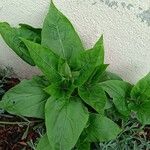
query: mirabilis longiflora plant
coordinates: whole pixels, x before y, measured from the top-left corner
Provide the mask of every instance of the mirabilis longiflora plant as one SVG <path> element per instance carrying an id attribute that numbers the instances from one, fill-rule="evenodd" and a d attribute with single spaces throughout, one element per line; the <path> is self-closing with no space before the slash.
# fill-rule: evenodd
<path id="1" fill-rule="evenodd" d="M 120 127 L 107 116 L 106 111 L 108 109 L 116 109 L 120 115 L 121 119 L 129 118 L 134 111 L 134 113 L 136 118 L 143 124 L 150 124 L 150 73 L 134 86 L 124 81 L 116 75 L 106 71 L 108 65 L 104 63 L 104 56 L 103 35 L 90 50 L 85 50 L 79 37 L 68 19 L 51 3 L 49 11 L 47 15 L 42 29 L 37 29 L 25 24 L 20 24 L 20 28 L 14 28 L 5 22 L 0 22 L 0 31 L 1 35 L 10 48 L 25 61 L 32 66 L 36 65 L 43 73 L 43 76 L 36 76 L 29 80 L 24 80 L 16 86 L 9 90 L 3 97 L 0 103 L 0 107 L 12 114 L 21 116 L 39 118 L 44 120 L 46 128 L 46 133 L 41 138 L 37 146 L 37 150 L 69 150 L 73 149 L 84 150 L 89 150 L 91 143 L 96 142 L 108 141 L 115 138 L 121 131 Z"/>

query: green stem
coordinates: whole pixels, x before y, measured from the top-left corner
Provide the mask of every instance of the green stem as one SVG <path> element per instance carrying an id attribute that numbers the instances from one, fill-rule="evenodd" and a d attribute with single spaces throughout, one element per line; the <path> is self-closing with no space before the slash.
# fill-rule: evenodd
<path id="1" fill-rule="evenodd" d="M 21 124 L 24 125 L 22 124 L 27 125 L 30 123 L 26 122 L 10 122 L 0 121 L 0 124 L 11 125 Z"/>
<path id="2" fill-rule="evenodd" d="M 16 124 L 21 125 L 28 125 L 34 123 L 40 123 L 42 121 L 36 121 L 22 122 L 12 122 L 0 121 L 0 124 L 9 125 L 18 125 Z"/>

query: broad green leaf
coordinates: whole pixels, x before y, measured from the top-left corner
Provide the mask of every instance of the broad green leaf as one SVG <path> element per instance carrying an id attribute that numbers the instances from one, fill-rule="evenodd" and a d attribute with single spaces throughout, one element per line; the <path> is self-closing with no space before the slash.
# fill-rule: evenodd
<path id="1" fill-rule="evenodd" d="M 147 125 L 145 124 L 150 124 L 150 101 L 149 100 L 145 102 L 144 102 L 141 104 L 137 106 L 137 117 L 138 119 L 141 123 Z"/>
<path id="2" fill-rule="evenodd" d="M 19 37 L 21 37 L 34 42 L 37 43 L 39 43 L 40 45 L 41 41 L 41 30 L 43 29 L 37 28 L 33 28 L 32 26 L 25 24 L 19 24 L 20 27 L 18 29 L 18 33 L 19 31 L 21 36 Z"/>
<path id="3" fill-rule="evenodd" d="M 43 85 L 41 80 L 40 84 L 37 80 L 38 77 L 37 76 L 35 80 L 34 78 L 31 80 L 24 80 L 20 83 L 11 89 L 3 96 L 0 106 L 1 107 L 5 110 L 11 114 L 18 115 L 23 115 L 21 116 L 40 118 L 44 118 L 44 109 L 46 101 L 48 97 L 48 95 L 44 92 L 43 88 L 45 88 L 45 84 L 44 82 Z M 39 79 L 40 80 L 40 76 Z"/>
<path id="4" fill-rule="evenodd" d="M 150 101 L 148 100 L 143 101 L 145 102 L 136 103 L 135 101 L 131 101 L 131 103 L 129 105 L 130 109 L 135 113 L 137 118 L 143 125 L 150 124 L 150 116 L 149 118 L 150 114 Z"/>
<path id="5" fill-rule="evenodd" d="M 52 97 L 50 98 L 49 98 L 46 104 L 45 112 L 46 122 L 47 135 L 51 146 L 52 146 L 53 149 L 58 150 L 71 150 L 75 145 L 80 135 L 87 123 L 89 114 L 84 106 L 78 98 L 64 99 L 65 98 L 56 99 Z"/>
<path id="6" fill-rule="evenodd" d="M 95 49 L 95 47 L 91 49 L 86 51 L 82 54 L 82 59 L 81 63 L 82 67 L 81 66 L 80 72 L 78 77 L 75 81 L 75 85 L 79 86 L 84 84 L 90 77 L 90 75 L 91 77 L 93 73 L 96 68 L 97 67 L 98 67 L 97 63 L 99 62 L 99 52 L 100 54 L 99 50 L 100 52 L 99 48 L 96 47 Z"/>
<path id="7" fill-rule="evenodd" d="M 128 83 L 124 81 L 116 80 L 107 80 L 109 81 L 105 81 L 98 84 L 108 93 L 111 98 L 113 98 L 113 102 L 120 113 L 126 116 L 128 116 L 130 112 L 130 110 L 128 108 L 127 102 L 127 98 L 129 97 L 132 86 Z"/>
<path id="8" fill-rule="evenodd" d="M 59 63 L 59 69 L 58 69 L 61 75 L 65 78 L 66 78 L 70 79 L 72 76 L 71 70 L 67 62 L 63 62 L 62 64 L 62 61 L 60 65 Z"/>
<path id="9" fill-rule="evenodd" d="M 54 54 L 51 50 L 44 47 L 36 43 L 34 43 L 30 41 L 23 39 L 21 40 L 24 42 L 27 47 L 29 51 L 31 56 L 35 63 L 46 76 L 50 81 L 55 82 L 61 81 L 61 75 L 59 74 L 57 70 L 58 70 L 58 60 L 59 60 L 58 56 Z"/>
<path id="10" fill-rule="evenodd" d="M 132 85 L 127 82 L 123 81 L 115 80 L 107 80 L 109 81 L 105 81 L 98 84 L 108 93 L 111 98 L 118 97 L 125 97 L 129 96 L 132 86 Z"/>
<path id="11" fill-rule="evenodd" d="M 98 141 L 102 142 L 111 140 L 116 138 L 117 136 L 121 131 L 121 130 L 118 125 L 111 120 L 106 117 L 103 116 L 98 114 L 91 114 L 89 121 L 90 123 L 89 127 L 86 129 L 87 135 L 87 141 L 92 142 L 100 142 Z"/>
<path id="12" fill-rule="evenodd" d="M 92 49 L 86 51 L 82 54 L 81 65 L 82 65 L 81 70 L 79 76 L 75 81 L 75 85 L 79 85 L 77 86 L 84 84 L 87 80 L 91 80 L 96 82 L 98 77 L 102 74 L 107 67 L 108 65 L 103 64 L 104 60 L 104 53 L 103 40 L 103 36 L 102 36 L 95 45 Z M 92 79 L 93 78 L 95 79 Z"/>
<path id="13" fill-rule="evenodd" d="M 123 80 L 121 77 L 114 73 L 110 72 L 106 72 L 107 76 L 109 80 Z"/>
<path id="14" fill-rule="evenodd" d="M 122 97 L 115 97 L 114 99 L 113 97 L 113 102 L 119 113 L 120 113 L 125 116 L 129 116 L 131 111 L 128 106 L 128 103 L 126 98 Z"/>
<path id="15" fill-rule="evenodd" d="M 20 28 L 19 29 L 22 34 L 24 34 L 24 37 L 23 38 L 27 37 L 25 38 L 29 40 L 30 40 L 36 43 L 39 43 L 40 45 L 41 41 L 41 33 L 42 29 L 40 28 L 33 28 L 32 26 L 25 24 L 21 24 L 23 23 L 19 24 Z M 29 37 L 26 31 L 28 31 L 26 30 L 31 31 L 30 35 Z"/>
<path id="16" fill-rule="evenodd" d="M 114 73 L 109 72 L 107 71 L 106 71 L 102 73 L 97 80 L 97 82 L 103 82 L 109 80 L 119 80 L 123 81 L 123 79 Z"/>
<path id="17" fill-rule="evenodd" d="M 34 65 L 34 63 L 28 51 L 28 50 L 24 44 L 20 39 L 20 37 L 33 41 L 39 43 L 41 39 L 41 37 L 39 29 L 34 28 L 30 26 L 30 29 L 28 26 L 28 28 L 24 25 L 18 28 L 14 28 L 9 25 L 8 23 L 4 22 L 0 22 L 0 33 L 4 40 L 11 49 L 20 57 L 25 61 L 31 65 Z"/>
<path id="18" fill-rule="evenodd" d="M 48 79 L 44 76 L 43 75 L 41 76 L 33 76 L 33 78 L 32 78 L 36 83 L 40 85 L 44 85 L 44 87 L 48 87 L 46 86 L 50 85 L 50 83 Z"/>
<path id="19" fill-rule="evenodd" d="M 67 60 L 68 61 L 70 66 L 75 69 L 76 68 L 80 67 L 80 62 L 78 58 L 80 57 L 80 55 L 84 49 L 80 39 L 72 25 L 68 19 L 55 7 L 53 3 L 51 3 L 49 11 L 44 23 L 42 31 L 42 45 L 43 45 L 49 48 L 58 55 L 62 58 Z"/>
<path id="20" fill-rule="evenodd" d="M 105 110 L 109 109 L 113 107 L 113 104 L 110 98 L 107 98 L 106 103 L 104 109 Z"/>
<path id="21" fill-rule="evenodd" d="M 101 64 L 101 65 L 96 67 L 93 72 L 89 79 L 88 78 L 88 83 L 90 81 L 92 83 L 98 83 L 101 77 L 101 75 L 102 77 L 105 71 L 108 66 L 108 64 Z"/>
<path id="22" fill-rule="evenodd" d="M 150 73 L 148 74 L 137 83 L 132 89 L 131 94 L 131 98 L 135 100 L 137 100 L 137 104 L 138 102 L 142 102 L 146 100 L 150 100 Z"/>
<path id="23" fill-rule="evenodd" d="M 50 84 L 49 86 L 44 89 L 47 93 L 56 98 L 65 97 L 70 97 L 72 92 L 73 92 L 74 88 L 74 87 L 70 81 L 64 80 L 63 81 L 55 83 Z"/>
<path id="24" fill-rule="evenodd" d="M 132 104 L 133 106 L 133 110 L 137 113 L 137 117 L 140 122 L 144 124 L 150 124 L 150 73 L 148 74 L 143 78 L 132 88 L 131 93 L 131 97 L 133 104 Z"/>
<path id="25" fill-rule="evenodd" d="M 49 142 L 47 135 L 46 134 L 42 137 L 41 138 L 37 146 L 36 150 L 53 150 L 50 145 Z"/>
<path id="26" fill-rule="evenodd" d="M 104 50 L 103 39 L 103 35 L 102 35 L 99 40 L 98 40 L 93 48 L 94 49 L 99 49 L 99 53 L 97 61 L 97 64 L 98 66 L 104 63 Z"/>
<path id="27" fill-rule="evenodd" d="M 83 101 L 89 105 L 98 112 L 101 113 L 102 110 L 105 106 L 107 98 L 105 92 L 101 87 L 99 84 L 95 84 L 93 85 L 85 85 L 79 88 L 79 95 L 83 100 Z"/>
<path id="28" fill-rule="evenodd" d="M 117 96 L 121 97 L 124 97 L 129 96 L 132 86 L 132 85 L 127 82 L 118 80 L 107 80 L 109 81 L 105 81 L 98 84 L 110 95 L 110 97 L 114 98 L 112 97 L 119 97 Z"/>

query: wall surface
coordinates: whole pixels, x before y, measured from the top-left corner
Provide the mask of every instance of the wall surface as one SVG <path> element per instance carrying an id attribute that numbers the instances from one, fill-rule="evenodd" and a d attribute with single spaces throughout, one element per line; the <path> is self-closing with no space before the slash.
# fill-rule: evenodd
<path id="1" fill-rule="evenodd" d="M 55 5 L 69 18 L 78 32 L 86 48 L 90 48 L 94 44 L 101 34 L 104 34 L 105 50 L 105 62 L 110 64 L 109 69 L 113 72 L 119 73 L 125 80 L 130 81 L 134 83 L 143 76 L 150 71 L 150 0 L 114 0 L 116 1 L 110 0 L 54 0 Z M 0 0 L 0 20 L 9 22 L 11 25 L 16 26 L 20 23 L 26 23 L 32 25 L 36 27 L 41 27 L 45 16 L 48 10 L 50 0 Z M 16 55 L 4 42 L 0 36 L 0 66 L 6 66 L 8 65 L 14 68 L 15 72 L 22 78 L 31 77 L 31 75 L 39 73 L 38 69 L 31 67 L 22 61 Z"/>

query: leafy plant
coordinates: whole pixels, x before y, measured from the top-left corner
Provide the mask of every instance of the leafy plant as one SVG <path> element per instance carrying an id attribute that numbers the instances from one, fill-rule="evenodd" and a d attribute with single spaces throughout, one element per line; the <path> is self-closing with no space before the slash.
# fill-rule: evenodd
<path id="1" fill-rule="evenodd" d="M 25 24 L 21 24 L 19 28 L 13 28 L 7 23 L 0 23 L 0 32 L 6 43 L 25 61 L 31 65 L 35 65 L 43 72 L 44 76 L 37 76 L 30 80 L 24 80 L 19 84 L 7 92 L 2 99 L 0 106 L 8 112 L 16 115 L 44 119 L 46 128 L 46 132 L 40 140 L 36 150 L 72 150 L 70 149 L 86 150 L 90 149 L 91 143 L 108 141 L 116 138 L 117 136 L 122 130 L 118 125 L 121 125 L 106 113 L 110 109 L 115 109 L 118 113 L 119 118 L 124 119 L 129 117 L 132 111 L 136 114 L 137 118 L 144 124 L 149 124 L 150 122 L 149 116 L 150 112 L 149 97 L 149 86 L 150 74 L 140 81 L 134 87 L 130 84 L 124 81 L 116 75 L 106 71 L 108 65 L 104 63 L 104 56 L 103 35 L 90 50 L 85 50 L 79 37 L 69 20 L 51 3 L 49 11 L 47 15 L 42 29 L 37 29 Z"/>
<path id="2" fill-rule="evenodd" d="M 0 23 L 0 32 L 3 38 L 10 48 L 12 48 L 15 53 L 19 56 L 25 61 L 31 65 L 35 65 L 34 62 L 30 56 L 29 52 L 25 45 L 21 40 L 20 37 L 22 37 L 35 42 L 40 43 L 41 41 L 41 29 L 36 29 L 28 25 L 22 24 L 21 23 L 19 28 L 12 28 L 8 23 L 4 22 L 2 23 Z"/>
<path id="3" fill-rule="evenodd" d="M 124 82 L 115 80 L 111 80 L 100 83 L 100 84 L 102 87 L 109 95 L 113 100 L 112 100 L 115 106 L 120 113 L 125 116 L 128 117 L 132 114 L 134 116 L 143 124 L 150 124 L 150 116 L 149 118 L 150 112 L 150 100 L 149 102 L 150 96 L 150 83 L 149 85 L 150 79 L 150 73 L 149 73 L 135 85 L 130 87 Z"/>

